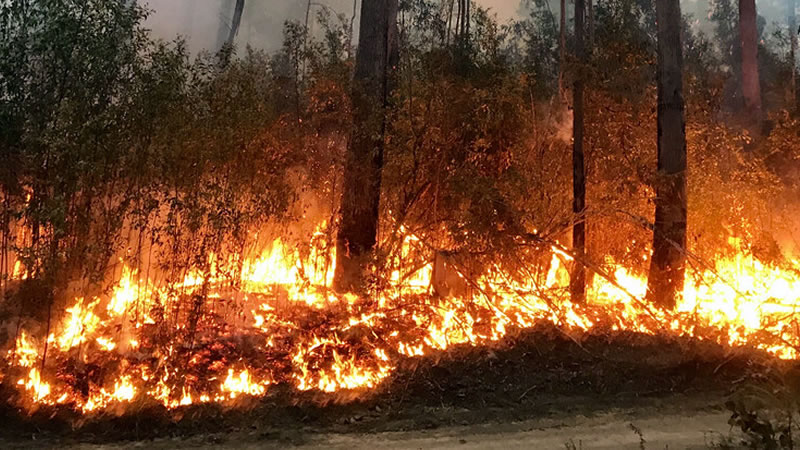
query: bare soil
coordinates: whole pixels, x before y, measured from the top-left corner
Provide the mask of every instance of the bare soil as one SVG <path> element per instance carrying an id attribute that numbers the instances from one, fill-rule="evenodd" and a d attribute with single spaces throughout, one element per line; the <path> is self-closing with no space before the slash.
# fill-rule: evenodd
<path id="1" fill-rule="evenodd" d="M 233 409 L 204 405 L 169 412 L 155 405 L 136 405 L 123 412 L 109 412 L 90 418 L 81 418 L 68 411 L 41 410 L 29 416 L 8 405 L 0 406 L 0 448 L 92 447 L 96 446 L 173 448 L 190 447 L 255 448 L 297 446 L 335 448 L 641 448 L 643 438 L 647 448 L 702 448 L 729 432 L 724 404 L 734 383 L 760 364 L 775 363 L 762 353 L 744 349 L 732 350 L 712 343 L 670 336 L 652 336 L 626 332 L 602 332 L 568 337 L 551 325 L 544 325 L 509 338 L 495 346 L 478 348 L 464 346 L 423 358 L 407 359 L 390 379 L 373 391 L 335 394 L 299 393 L 289 386 L 274 386 L 265 398 L 247 401 Z"/>

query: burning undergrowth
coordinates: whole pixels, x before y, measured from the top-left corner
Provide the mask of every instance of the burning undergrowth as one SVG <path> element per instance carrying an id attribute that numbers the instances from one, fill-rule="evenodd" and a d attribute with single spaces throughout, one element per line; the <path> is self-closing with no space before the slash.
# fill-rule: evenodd
<path id="1" fill-rule="evenodd" d="M 613 274 L 598 267 L 586 306 L 571 304 L 568 298 L 570 255 L 556 242 L 535 249 L 539 261 L 523 280 L 496 266 L 489 266 L 479 275 L 466 269 L 467 264 L 456 255 L 431 255 L 423 240 L 400 227 L 402 241 L 395 259 L 402 261 L 429 260 L 424 264 L 408 264 L 380 275 L 369 295 L 338 295 L 329 290 L 334 260 L 322 230 L 317 232 L 304 253 L 278 239 L 254 255 L 226 260 L 210 254 L 206 273 L 187 272 L 181 281 L 168 284 L 144 277 L 139 270 L 124 265 L 107 295 L 69 299 L 62 315 L 55 312 L 46 324 L 19 320 L 1 372 L 8 403 L 24 411 L 67 411 L 83 419 L 118 414 L 135 414 L 153 406 L 177 413 L 198 405 L 240 406 L 276 392 L 320 403 L 360 401 L 382 391 L 396 373 L 415 361 L 435 359 L 455 348 L 490 347 L 547 322 L 565 338 L 574 340 L 623 332 L 690 338 L 731 348 L 742 346 L 760 349 L 779 358 L 794 359 L 800 342 L 796 306 L 800 300 L 798 266 L 782 269 L 766 265 L 742 252 L 703 271 L 696 269 L 686 283 L 682 301 L 673 313 L 653 308 L 644 303 L 646 280 L 618 266 Z"/>
<path id="2" fill-rule="evenodd" d="M 705 408 L 718 401 L 735 381 L 753 367 L 772 363 L 766 353 L 743 350 L 733 351 L 715 343 L 667 334 L 649 335 L 632 332 L 589 331 L 569 337 L 555 325 L 543 323 L 532 328 L 508 334 L 502 341 L 486 346 L 458 345 L 419 358 L 400 357 L 395 371 L 376 389 L 345 393 L 298 392 L 292 384 L 275 384 L 261 397 L 242 396 L 235 404 L 204 403 L 169 410 L 157 402 L 140 398 L 121 409 L 113 408 L 88 415 L 68 408 L 44 405 L 30 415 L 6 405 L 0 408 L 7 437 L 35 435 L 46 442 L 49 436 L 67 443 L 70 435 L 82 442 L 115 442 L 168 436 L 184 438 L 200 434 L 207 439 L 227 439 L 241 431 L 250 438 L 301 442 L 308 430 L 343 432 L 394 431 L 493 421 L 522 420 L 559 414 L 574 414 L 576 408 L 587 415 L 617 407 L 660 405 L 660 399 L 680 397 L 685 408 Z M 4 385 L 3 396 L 13 392 L 15 387 Z"/>

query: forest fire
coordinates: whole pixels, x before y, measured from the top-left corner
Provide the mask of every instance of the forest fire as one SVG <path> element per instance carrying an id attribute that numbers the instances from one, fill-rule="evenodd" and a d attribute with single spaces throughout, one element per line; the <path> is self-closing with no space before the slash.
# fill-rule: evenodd
<path id="1" fill-rule="evenodd" d="M 245 439 L 317 443 L 310 433 L 414 431 L 439 426 L 564 420 L 642 407 L 642 414 L 627 414 L 624 433 L 646 440 L 628 418 L 666 417 L 662 404 L 683 416 L 687 399 L 702 408 L 731 410 L 722 422 L 740 428 L 755 449 L 797 442 L 790 436 L 800 417 L 800 88 L 798 88 L 796 2 L 757 6 L 755 1 L 244 0 L 0 0 L 0 428 L 19 439 L 52 439 L 54 445 L 98 438 L 97 443 L 190 436 L 208 444 Z M 569 449 L 592 439 L 576 433 Z"/>
<path id="2" fill-rule="evenodd" d="M 326 393 L 374 388 L 393 373 L 403 359 L 423 356 L 461 344 L 484 345 L 546 320 L 568 333 L 579 331 L 628 330 L 645 333 L 671 333 L 716 341 L 727 346 L 753 346 L 785 359 L 796 358 L 800 339 L 797 323 L 800 300 L 800 263 L 788 271 L 766 265 L 745 254 L 717 261 L 714 268 L 690 272 L 678 307 L 671 314 L 645 305 L 646 279 L 618 266 L 612 275 L 593 277 L 586 306 L 572 304 L 565 293 L 568 286 L 570 257 L 557 247 L 551 248 L 547 270 L 525 283 L 509 280 L 498 267 L 473 281 L 474 296 L 440 298 L 432 293 L 433 262 L 415 269 L 413 273 L 392 273 L 393 283 L 368 298 L 335 295 L 329 288 L 332 256 L 324 253 L 325 242 L 316 237 L 317 248 L 305 259 L 277 238 L 266 251 L 241 265 L 236 284 L 225 270 L 236 265 L 218 264 L 211 277 L 188 273 L 182 283 L 160 287 L 126 265 L 108 297 L 76 298 L 58 319 L 46 341 L 35 339 L 32 331 L 21 329 L 3 370 L 4 379 L 16 379 L 22 405 L 31 410 L 41 405 L 57 405 L 86 413 L 123 407 L 138 401 L 155 401 L 170 409 L 192 404 L 213 402 L 229 404 L 241 396 L 263 396 L 274 384 L 285 383 L 300 391 L 314 390 Z M 204 288 L 213 302 L 209 311 L 193 316 L 181 310 L 181 299 L 191 298 Z M 402 249 L 403 257 L 420 251 L 417 238 L 407 234 Z M 164 334 L 184 337 L 179 344 L 162 339 Z M 184 339 L 191 328 L 194 337 Z"/>

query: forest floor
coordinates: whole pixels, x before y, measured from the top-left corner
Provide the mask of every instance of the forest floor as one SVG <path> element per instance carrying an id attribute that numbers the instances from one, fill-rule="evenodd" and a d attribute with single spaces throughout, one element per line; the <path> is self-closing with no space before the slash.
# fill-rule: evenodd
<path id="1" fill-rule="evenodd" d="M 0 407 L 0 448 L 79 448 L 118 447 L 185 448 L 204 447 L 227 448 L 280 448 L 291 446 L 314 448 L 528 448 L 606 449 L 617 448 L 711 448 L 731 435 L 730 414 L 723 406 L 735 385 L 755 367 L 770 361 L 763 353 L 746 350 L 730 350 L 709 342 L 666 336 L 650 336 L 627 332 L 596 333 L 569 338 L 551 326 L 540 326 L 490 348 L 461 347 L 433 356 L 409 360 L 374 392 L 356 396 L 298 393 L 287 386 L 272 388 L 266 397 L 232 409 L 206 405 L 167 412 L 160 408 L 141 409 L 118 416 L 110 415 L 78 423 L 60 413 L 44 412 L 22 417 L 11 407 Z"/>

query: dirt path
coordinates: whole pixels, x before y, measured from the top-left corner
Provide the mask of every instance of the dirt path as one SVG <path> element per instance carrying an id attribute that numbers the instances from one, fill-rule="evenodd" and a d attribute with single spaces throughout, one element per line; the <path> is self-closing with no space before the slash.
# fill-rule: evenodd
<path id="1" fill-rule="evenodd" d="M 647 449 L 704 449 L 713 448 L 713 444 L 729 434 L 728 413 L 712 412 L 690 416 L 666 416 L 635 420 L 624 414 L 609 414 L 591 418 L 577 418 L 568 423 L 564 421 L 532 421 L 512 424 L 459 427 L 430 431 L 401 432 L 360 435 L 321 435 L 299 448 L 311 449 L 340 449 L 369 448 L 394 449 L 522 449 L 639 449 L 643 446 Z"/>
<path id="2" fill-rule="evenodd" d="M 179 449 L 190 448 L 248 449 L 281 448 L 318 449 L 472 449 L 585 449 L 589 450 L 634 449 L 713 449 L 722 440 L 734 435 L 727 423 L 730 414 L 723 411 L 711 410 L 705 412 L 660 414 L 657 410 L 618 410 L 588 417 L 548 418 L 512 423 L 447 427 L 430 430 L 370 433 L 318 433 L 311 431 L 293 430 L 279 436 L 267 436 L 257 433 L 240 433 L 199 435 L 186 439 L 159 439 L 110 445 L 75 445 L 68 448 L 84 450 L 107 448 Z"/>

